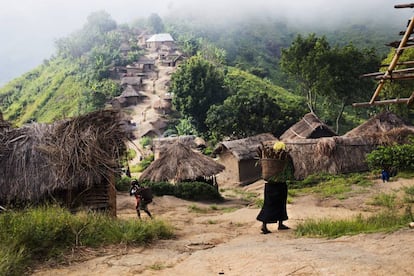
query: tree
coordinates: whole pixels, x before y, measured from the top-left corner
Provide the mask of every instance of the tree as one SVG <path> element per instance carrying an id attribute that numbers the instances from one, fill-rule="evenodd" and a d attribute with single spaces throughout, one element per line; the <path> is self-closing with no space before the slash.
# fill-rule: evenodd
<path id="1" fill-rule="evenodd" d="M 335 47 L 325 54 L 325 64 L 327 64 L 321 72 L 320 77 L 324 82 L 320 85 L 318 93 L 324 97 L 330 107 L 327 110 L 335 114 L 336 133 L 339 133 L 339 126 L 345 107 L 357 101 L 368 101 L 374 88 L 372 80 L 368 79 L 361 79 L 360 75 L 367 72 L 372 72 L 378 68 L 379 59 L 376 54 L 375 50 L 371 49 L 367 49 L 359 50 L 350 44 L 343 47 Z"/>
<path id="2" fill-rule="evenodd" d="M 336 126 L 336 132 L 339 132 L 339 125 L 346 107 L 356 101 L 367 100 L 372 93 L 373 85 L 372 81 L 360 78 L 361 74 L 375 70 L 378 66 L 379 60 L 374 49 L 366 49 L 360 50 L 349 44 L 343 47 L 337 47 L 331 48 L 324 37 L 318 39 L 313 33 L 304 39 L 299 35 L 288 49 L 282 50 L 281 66 L 285 73 L 295 80 L 303 93 L 306 94 L 307 102 L 309 108 L 311 112 L 316 113 L 316 108 L 325 105 L 324 111 L 328 114 L 328 118 L 335 122 Z"/>
<path id="3" fill-rule="evenodd" d="M 206 114 L 211 105 L 220 103 L 227 97 L 227 92 L 224 86 L 224 75 L 221 69 L 215 67 L 215 66 L 199 56 L 193 56 L 180 66 L 172 76 L 171 81 L 170 92 L 174 94 L 173 103 L 175 107 L 182 115 L 193 118 L 195 126 L 199 132 L 205 132 L 207 129 L 205 123 Z"/>
<path id="4" fill-rule="evenodd" d="M 324 62 L 324 57 L 330 50 L 329 44 L 324 37 L 318 38 L 315 34 L 311 34 L 306 38 L 304 38 L 300 35 L 298 35 L 289 48 L 282 50 L 281 60 L 280 64 L 282 69 L 287 75 L 295 80 L 299 87 L 302 94 L 306 96 L 308 107 L 312 113 L 316 111 L 318 88 L 323 84 L 324 80 L 320 78 L 321 71 L 325 70 L 326 65 Z"/>
<path id="5" fill-rule="evenodd" d="M 148 26 L 151 32 L 156 33 L 160 33 L 164 31 L 164 26 L 163 22 L 161 18 L 158 14 L 154 13 L 153 13 L 149 16 L 148 21 Z"/>
<path id="6" fill-rule="evenodd" d="M 264 92 L 260 91 L 256 91 L 251 93 L 244 91 L 240 92 L 227 98 L 222 105 L 215 105 L 210 108 L 207 115 L 206 123 L 212 135 L 217 138 L 221 138 L 227 136 L 234 138 L 243 138 L 265 132 L 276 133 L 284 123 L 281 120 L 281 110 L 276 101 Z"/>

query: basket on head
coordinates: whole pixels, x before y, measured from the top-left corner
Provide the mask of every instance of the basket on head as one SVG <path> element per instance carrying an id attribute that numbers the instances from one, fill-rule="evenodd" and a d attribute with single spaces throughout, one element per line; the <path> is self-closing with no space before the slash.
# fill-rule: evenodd
<path id="1" fill-rule="evenodd" d="M 287 164 L 287 160 L 276 159 L 268 158 L 262 158 L 260 161 L 262 169 L 262 178 L 266 181 L 280 173 L 284 170 Z"/>

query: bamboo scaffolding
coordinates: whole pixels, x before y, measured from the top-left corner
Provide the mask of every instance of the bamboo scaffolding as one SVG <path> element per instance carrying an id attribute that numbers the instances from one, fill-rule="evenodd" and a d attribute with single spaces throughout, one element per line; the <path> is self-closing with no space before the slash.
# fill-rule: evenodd
<path id="1" fill-rule="evenodd" d="M 399 58 L 403 53 L 405 49 L 414 48 L 414 38 L 410 36 L 414 30 L 414 17 L 411 17 L 408 22 L 407 27 L 405 32 L 400 32 L 400 35 L 404 35 L 400 41 L 395 41 L 390 43 L 389 46 L 396 47 L 395 53 L 390 63 L 386 65 L 381 65 L 381 67 L 387 67 L 387 70 L 384 72 L 377 72 L 365 74 L 361 75 L 361 77 L 372 77 L 379 81 L 377 86 L 369 102 L 357 103 L 352 104 L 355 107 L 366 107 L 374 105 L 399 104 L 403 103 L 410 104 L 414 101 L 414 93 L 408 98 L 399 98 L 395 99 L 375 101 L 380 93 L 384 86 L 387 80 L 405 80 L 414 79 L 414 68 L 407 68 L 396 70 L 394 69 L 399 65 L 413 65 L 414 61 L 398 62 Z M 402 4 L 393 6 L 396 8 L 414 8 L 414 2 L 409 4 Z"/>

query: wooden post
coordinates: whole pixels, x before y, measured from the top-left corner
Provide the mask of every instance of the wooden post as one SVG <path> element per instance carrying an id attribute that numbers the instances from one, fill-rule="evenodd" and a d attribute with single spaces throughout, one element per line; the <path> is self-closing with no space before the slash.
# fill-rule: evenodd
<path id="1" fill-rule="evenodd" d="M 402 98 L 398 99 L 396 99 L 377 101 L 372 102 L 355 103 L 351 105 L 354 107 L 368 107 L 378 105 L 397 104 L 404 104 L 408 103 L 409 99 L 410 98 Z"/>
<path id="2" fill-rule="evenodd" d="M 117 215 L 116 193 L 115 182 L 115 176 L 116 175 L 112 174 L 109 176 L 108 187 L 108 197 L 109 213 L 111 216 L 116 217 Z"/>

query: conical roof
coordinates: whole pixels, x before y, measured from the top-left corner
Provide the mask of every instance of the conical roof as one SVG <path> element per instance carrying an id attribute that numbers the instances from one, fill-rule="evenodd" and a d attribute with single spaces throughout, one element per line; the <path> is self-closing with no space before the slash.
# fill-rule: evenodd
<path id="1" fill-rule="evenodd" d="M 186 180 L 194 180 L 200 177 L 207 177 L 215 175 L 224 170 L 224 166 L 218 163 L 211 158 L 200 153 L 194 151 L 179 141 L 178 141 L 173 144 L 156 160 L 144 171 L 140 177 L 140 180 L 146 180 L 155 182 L 168 181 L 180 182 Z"/>

